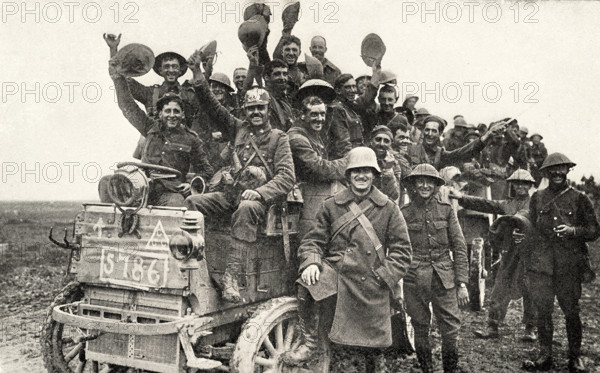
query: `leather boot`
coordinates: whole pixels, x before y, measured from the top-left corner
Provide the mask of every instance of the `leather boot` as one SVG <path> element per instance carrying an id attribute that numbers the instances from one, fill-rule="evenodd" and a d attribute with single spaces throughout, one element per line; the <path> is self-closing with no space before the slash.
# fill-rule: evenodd
<path id="1" fill-rule="evenodd" d="M 434 369 L 432 357 L 432 352 L 429 340 L 429 327 L 416 326 L 413 324 L 415 331 L 415 349 L 416 353 L 421 369 L 425 373 L 433 373 Z"/>
<path id="2" fill-rule="evenodd" d="M 489 324 L 486 329 L 487 330 L 476 330 L 473 332 L 476 337 L 484 339 L 494 339 L 499 338 L 499 334 L 498 325 L 496 324 Z"/>
<path id="3" fill-rule="evenodd" d="M 282 361 L 288 365 L 297 366 L 307 363 L 318 357 L 318 332 L 320 311 L 320 307 L 318 303 L 314 301 L 311 296 L 307 294 L 306 299 L 299 299 L 300 301 L 298 313 L 299 319 L 298 325 L 303 338 L 303 343 L 293 350 L 284 352 L 280 357 Z"/>
<path id="4" fill-rule="evenodd" d="M 227 262 L 226 270 L 221 280 L 221 283 L 223 288 L 222 297 L 226 302 L 235 303 L 240 303 L 242 300 L 239 292 L 238 279 L 241 272 L 241 267 L 242 255 L 248 243 L 238 239 L 232 238 L 230 247 L 227 253 L 226 264 Z"/>
<path id="5" fill-rule="evenodd" d="M 239 265 L 233 264 L 228 264 L 225 272 L 221 280 L 221 282 L 223 289 L 222 293 L 222 297 L 226 302 L 235 303 L 240 303 L 242 299 L 239 292 L 238 277 L 240 272 Z"/>
<path id="6" fill-rule="evenodd" d="M 528 360 L 523 363 L 523 369 L 530 371 L 547 371 L 551 369 L 553 364 L 552 355 L 552 345 L 544 346 L 540 345 L 540 352 L 538 358 L 534 361 Z"/>
<path id="7" fill-rule="evenodd" d="M 575 367 L 580 366 L 582 367 L 583 371 L 585 371 L 585 367 L 583 361 L 580 357 L 581 353 L 582 335 L 582 327 L 581 320 L 578 313 L 570 315 L 566 317 L 566 327 L 568 343 L 569 353 L 569 370 L 571 371 L 571 366 L 574 367 L 572 371 L 577 372 L 582 370 L 575 370 Z M 579 364 L 575 363 L 579 362 Z"/>
<path id="8" fill-rule="evenodd" d="M 568 365 L 568 369 L 570 373 L 581 373 L 588 372 L 585 367 L 584 361 L 581 357 L 577 357 L 575 358 L 570 358 L 569 361 Z"/>
<path id="9" fill-rule="evenodd" d="M 442 344 L 442 355 L 443 369 L 444 373 L 453 373 L 457 371 L 458 361 L 459 357 L 458 356 L 457 344 L 455 340 L 451 342 L 445 343 Z"/>
<path id="10" fill-rule="evenodd" d="M 528 325 L 527 325 L 525 329 L 524 336 L 522 337 L 522 341 L 531 342 L 535 341 L 538 339 L 536 331 L 534 326 Z"/>

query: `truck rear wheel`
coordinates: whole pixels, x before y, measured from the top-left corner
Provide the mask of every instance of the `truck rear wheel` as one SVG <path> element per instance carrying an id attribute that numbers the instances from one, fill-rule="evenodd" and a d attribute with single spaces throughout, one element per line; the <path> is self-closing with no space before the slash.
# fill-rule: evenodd
<path id="1" fill-rule="evenodd" d="M 258 308 L 253 315 L 244 325 L 234 350 L 229 367 L 231 372 L 244 373 L 269 372 L 303 372 L 297 368 L 286 367 L 283 371 L 279 358 L 282 353 L 298 346 L 302 340 L 300 333 L 296 326 L 298 321 L 297 309 L 298 305 L 296 299 L 292 297 L 281 297 L 270 300 Z M 323 352 L 318 361 L 311 365 L 308 371 L 318 373 L 328 373 L 331 354 L 328 344 L 323 340 L 321 349 Z"/>

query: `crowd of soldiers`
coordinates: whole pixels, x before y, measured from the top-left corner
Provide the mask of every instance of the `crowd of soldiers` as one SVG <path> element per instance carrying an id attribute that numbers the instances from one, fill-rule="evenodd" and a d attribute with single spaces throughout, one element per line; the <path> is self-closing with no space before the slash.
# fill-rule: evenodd
<path id="1" fill-rule="evenodd" d="M 280 357 L 288 365 L 302 365 L 313 359 L 318 349 L 318 328 L 328 328 L 331 342 L 376 350 L 392 345 L 390 309 L 402 302 L 414 326 L 416 355 L 424 373 L 434 371 L 430 341 L 431 311 L 435 314 L 442 337 L 443 371 L 457 371 L 459 356 L 457 344 L 461 321 L 459 308 L 469 303 L 467 246 L 453 200 L 466 209 L 502 215 L 490 228 L 490 237 L 503 254 L 491 299 L 487 330 L 476 332 L 481 338 L 499 338 L 498 328 L 515 293 L 524 297 L 525 339 L 540 341 L 539 358 L 523 363 L 526 370 L 549 370 L 552 365 L 552 308 L 555 295 L 565 315 L 569 349 L 569 370 L 577 372 L 586 371 L 581 356 L 581 326 L 579 303 L 581 284 L 591 272 L 586 243 L 600 237 L 600 229 L 589 198 L 568 186 L 567 174 L 575 164 L 561 153 L 548 154 L 539 133 L 531 134 L 512 117 L 488 124 L 471 124 L 461 115 L 454 116 L 451 130 L 446 120 L 417 105 L 419 98 L 409 94 L 398 107 L 399 92 L 394 72 L 381 69 L 381 55 L 371 57 L 372 74 L 355 77 L 341 71 L 325 57 L 327 46 L 324 36 L 312 37 L 305 64 L 298 61 L 302 43 L 292 32 L 298 12 L 297 3 L 283 12 L 283 33 L 272 58 L 266 48 L 271 13 L 264 3 L 248 7 L 239 33 L 250 63 L 233 71 L 233 86 L 227 74 L 214 71 L 214 43 L 194 52 L 188 59 L 173 51 L 156 56 L 153 70 L 165 80 L 160 84 L 145 87 L 125 72 L 119 34 L 103 36 L 110 49 L 109 71 L 123 115 L 142 135 L 135 154 L 142 162 L 175 168 L 185 175 L 179 180 L 153 180 L 148 203 L 155 205 L 182 206 L 202 212 L 208 220 L 231 214 L 231 244 L 227 251 L 227 267 L 221 282 L 223 300 L 235 303 L 242 301 L 237 279 L 245 246 L 257 240 L 257 231 L 272 204 L 285 199 L 290 191 L 301 190 L 304 201 L 299 223 L 298 274 L 299 323 L 305 342 Z M 475 197 L 452 187 L 459 178 L 491 189 L 491 198 Z M 206 180 L 207 192 L 190 195 L 190 186 L 184 177 L 190 171 Z M 110 203 L 109 179 L 100 181 L 100 200 Z M 256 41 L 244 43 L 243 33 L 256 31 Z M 193 80 L 179 82 L 188 68 L 193 72 Z M 138 45 L 131 52 L 149 53 Z M 403 296 L 397 284 L 403 278 Z"/>

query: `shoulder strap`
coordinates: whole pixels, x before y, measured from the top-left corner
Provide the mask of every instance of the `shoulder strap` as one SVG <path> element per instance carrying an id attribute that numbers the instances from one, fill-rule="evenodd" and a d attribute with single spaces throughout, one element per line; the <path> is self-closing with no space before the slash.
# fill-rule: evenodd
<path id="1" fill-rule="evenodd" d="M 260 151 L 253 138 L 253 136 L 250 136 L 250 141 L 255 153 L 259 158 L 265 167 L 269 177 L 270 180 L 274 177 L 273 173 L 268 164 L 260 152 Z"/>
<path id="2" fill-rule="evenodd" d="M 333 241 L 337 235 L 341 232 L 342 229 L 355 219 L 358 218 L 353 211 L 348 211 L 343 215 L 338 218 L 332 223 L 331 228 L 332 236 L 330 241 Z M 374 206 L 370 199 L 365 199 L 359 206 L 362 212 L 365 213 L 369 210 Z"/>
<path id="3" fill-rule="evenodd" d="M 381 262 L 383 263 L 385 256 L 382 249 L 382 245 L 380 241 L 372 224 L 359 207 L 353 200 L 349 205 L 350 211 L 352 211 L 357 218 L 360 224 L 366 232 L 373 245 L 378 256 Z"/>
<path id="4" fill-rule="evenodd" d="M 555 201 L 564 194 L 572 188 L 569 186 L 566 188 L 553 198 L 542 206 L 539 210 L 542 211 L 552 204 L 555 204 Z"/>

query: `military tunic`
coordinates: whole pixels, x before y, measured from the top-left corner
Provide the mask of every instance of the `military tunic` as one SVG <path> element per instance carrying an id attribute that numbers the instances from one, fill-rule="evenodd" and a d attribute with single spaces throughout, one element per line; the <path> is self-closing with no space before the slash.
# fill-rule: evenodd
<path id="1" fill-rule="evenodd" d="M 327 157 L 327 152 L 319 133 L 306 127 L 302 124 L 297 124 L 288 131 L 289 140 L 294 162 L 296 178 L 302 191 L 304 203 L 300 216 L 299 227 L 299 235 L 301 239 L 314 223 L 317 212 L 325 199 L 332 194 L 332 183 L 344 180 L 345 158 L 329 161 Z"/>
<path id="2" fill-rule="evenodd" d="M 535 231 L 533 239 L 535 244 L 531 246 L 531 254 L 526 265 L 527 277 L 532 290 L 533 300 L 538 312 L 538 332 L 541 346 L 551 346 L 553 330 L 552 314 L 555 295 L 565 316 L 569 349 L 569 358 L 577 358 L 580 354 L 582 334 L 579 301 L 581 294 L 582 276 L 586 269 L 587 242 L 595 241 L 600 235 L 600 227 L 591 202 L 588 197 L 564 183 L 559 189 L 551 187 L 533 193 L 530 203 L 530 215 Z M 574 235 L 567 237 L 558 237 L 553 228 L 563 224 L 576 228 Z"/>
<path id="3" fill-rule="evenodd" d="M 244 200 L 237 206 L 227 199 L 224 192 L 216 192 L 188 197 L 185 203 L 188 207 L 202 212 L 209 217 L 232 211 L 232 236 L 243 241 L 255 242 L 258 226 L 263 221 L 267 206 L 285 197 L 294 185 L 295 179 L 292 156 L 287 135 L 283 131 L 272 129 L 268 122 L 261 126 L 255 126 L 245 121 L 238 119 L 219 103 L 211 92 L 205 80 L 195 86 L 197 96 L 202 105 L 202 109 L 207 112 L 215 125 L 233 145 L 233 150 L 243 166 L 247 164 L 259 167 L 270 170 L 273 176 L 268 179 L 267 183 L 254 189 L 261 195 L 261 200 L 257 201 Z M 262 157 L 268 163 L 264 165 L 259 156 L 253 156 L 255 151 L 251 143 L 250 138 L 254 140 Z M 230 164 L 234 166 L 233 157 Z"/>
<path id="4" fill-rule="evenodd" d="M 163 180 L 155 181 L 156 185 L 162 186 L 166 191 L 177 192 L 176 187 L 186 181 L 185 176 L 192 164 L 200 175 L 207 180 L 212 176 L 213 170 L 209 163 L 201 140 L 198 135 L 183 125 L 172 128 L 167 128 L 158 120 L 151 118 L 140 109 L 133 99 L 125 79 L 121 77 L 114 80 L 118 104 L 126 119 L 139 131 L 141 135 L 147 138 L 142 155 L 142 162 L 169 167 L 179 170 L 183 177 L 179 180 Z"/>
<path id="5" fill-rule="evenodd" d="M 456 342 L 460 326 L 460 322 L 456 288 L 457 283 L 468 283 L 468 263 L 466 245 L 456 214 L 451 204 L 442 201 L 441 196 L 437 194 L 424 201 L 418 196 L 408 204 L 402 207 L 402 213 L 406 221 L 413 250 L 413 260 L 404 281 L 405 301 L 407 312 L 411 319 L 416 332 L 423 337 L 428 334 L 431 319 L 430 302 L 433 306 L 433 311 L 439 323 L 442 336 L 443 344 Z M 453 253 L 452 260 L 449 252 Z"/>
<path id="6" fill-rule="evenodd" d="M 133 98 L 144 105 L 146 109 L 146 113 L 153 118 L 158 118 L 158 114 L 156 111 L 156 101 L 161 97 L 167 93 L 173 93 L 181 96 L 183 103 L 183 110 L 185 114 L 184 124 L 190 129 L 196 120 L 198 108 L 193 89 L 187 81 L 182 85 L 177 82 L 170 84 L 165 81 L 160 85 L 146 86 L 131 78 L 127 78 L 127 82 L 129 86 Z M 145 145 L 145 138 L 141 136 L 133 155 L 134 158 L 141 159 L 142 152 Z M 202 138 L 204 142 L 207 139 Z"/>
<path id="7" fill-rule="evenodd" d="M 336 99 L 328 106 L 325 129 L 326 139 L 326 145 L 329 151 L 330 159 L 338 159 L 344 157 L 351 149 L 365 144 L 364 131 L 362 118 L 366 113 L 374 104 L 373 99 L 377 91 L 377 87 L 370 83 L 363 94 L 354 103 L 346 102 L 342 102 Z"/>

